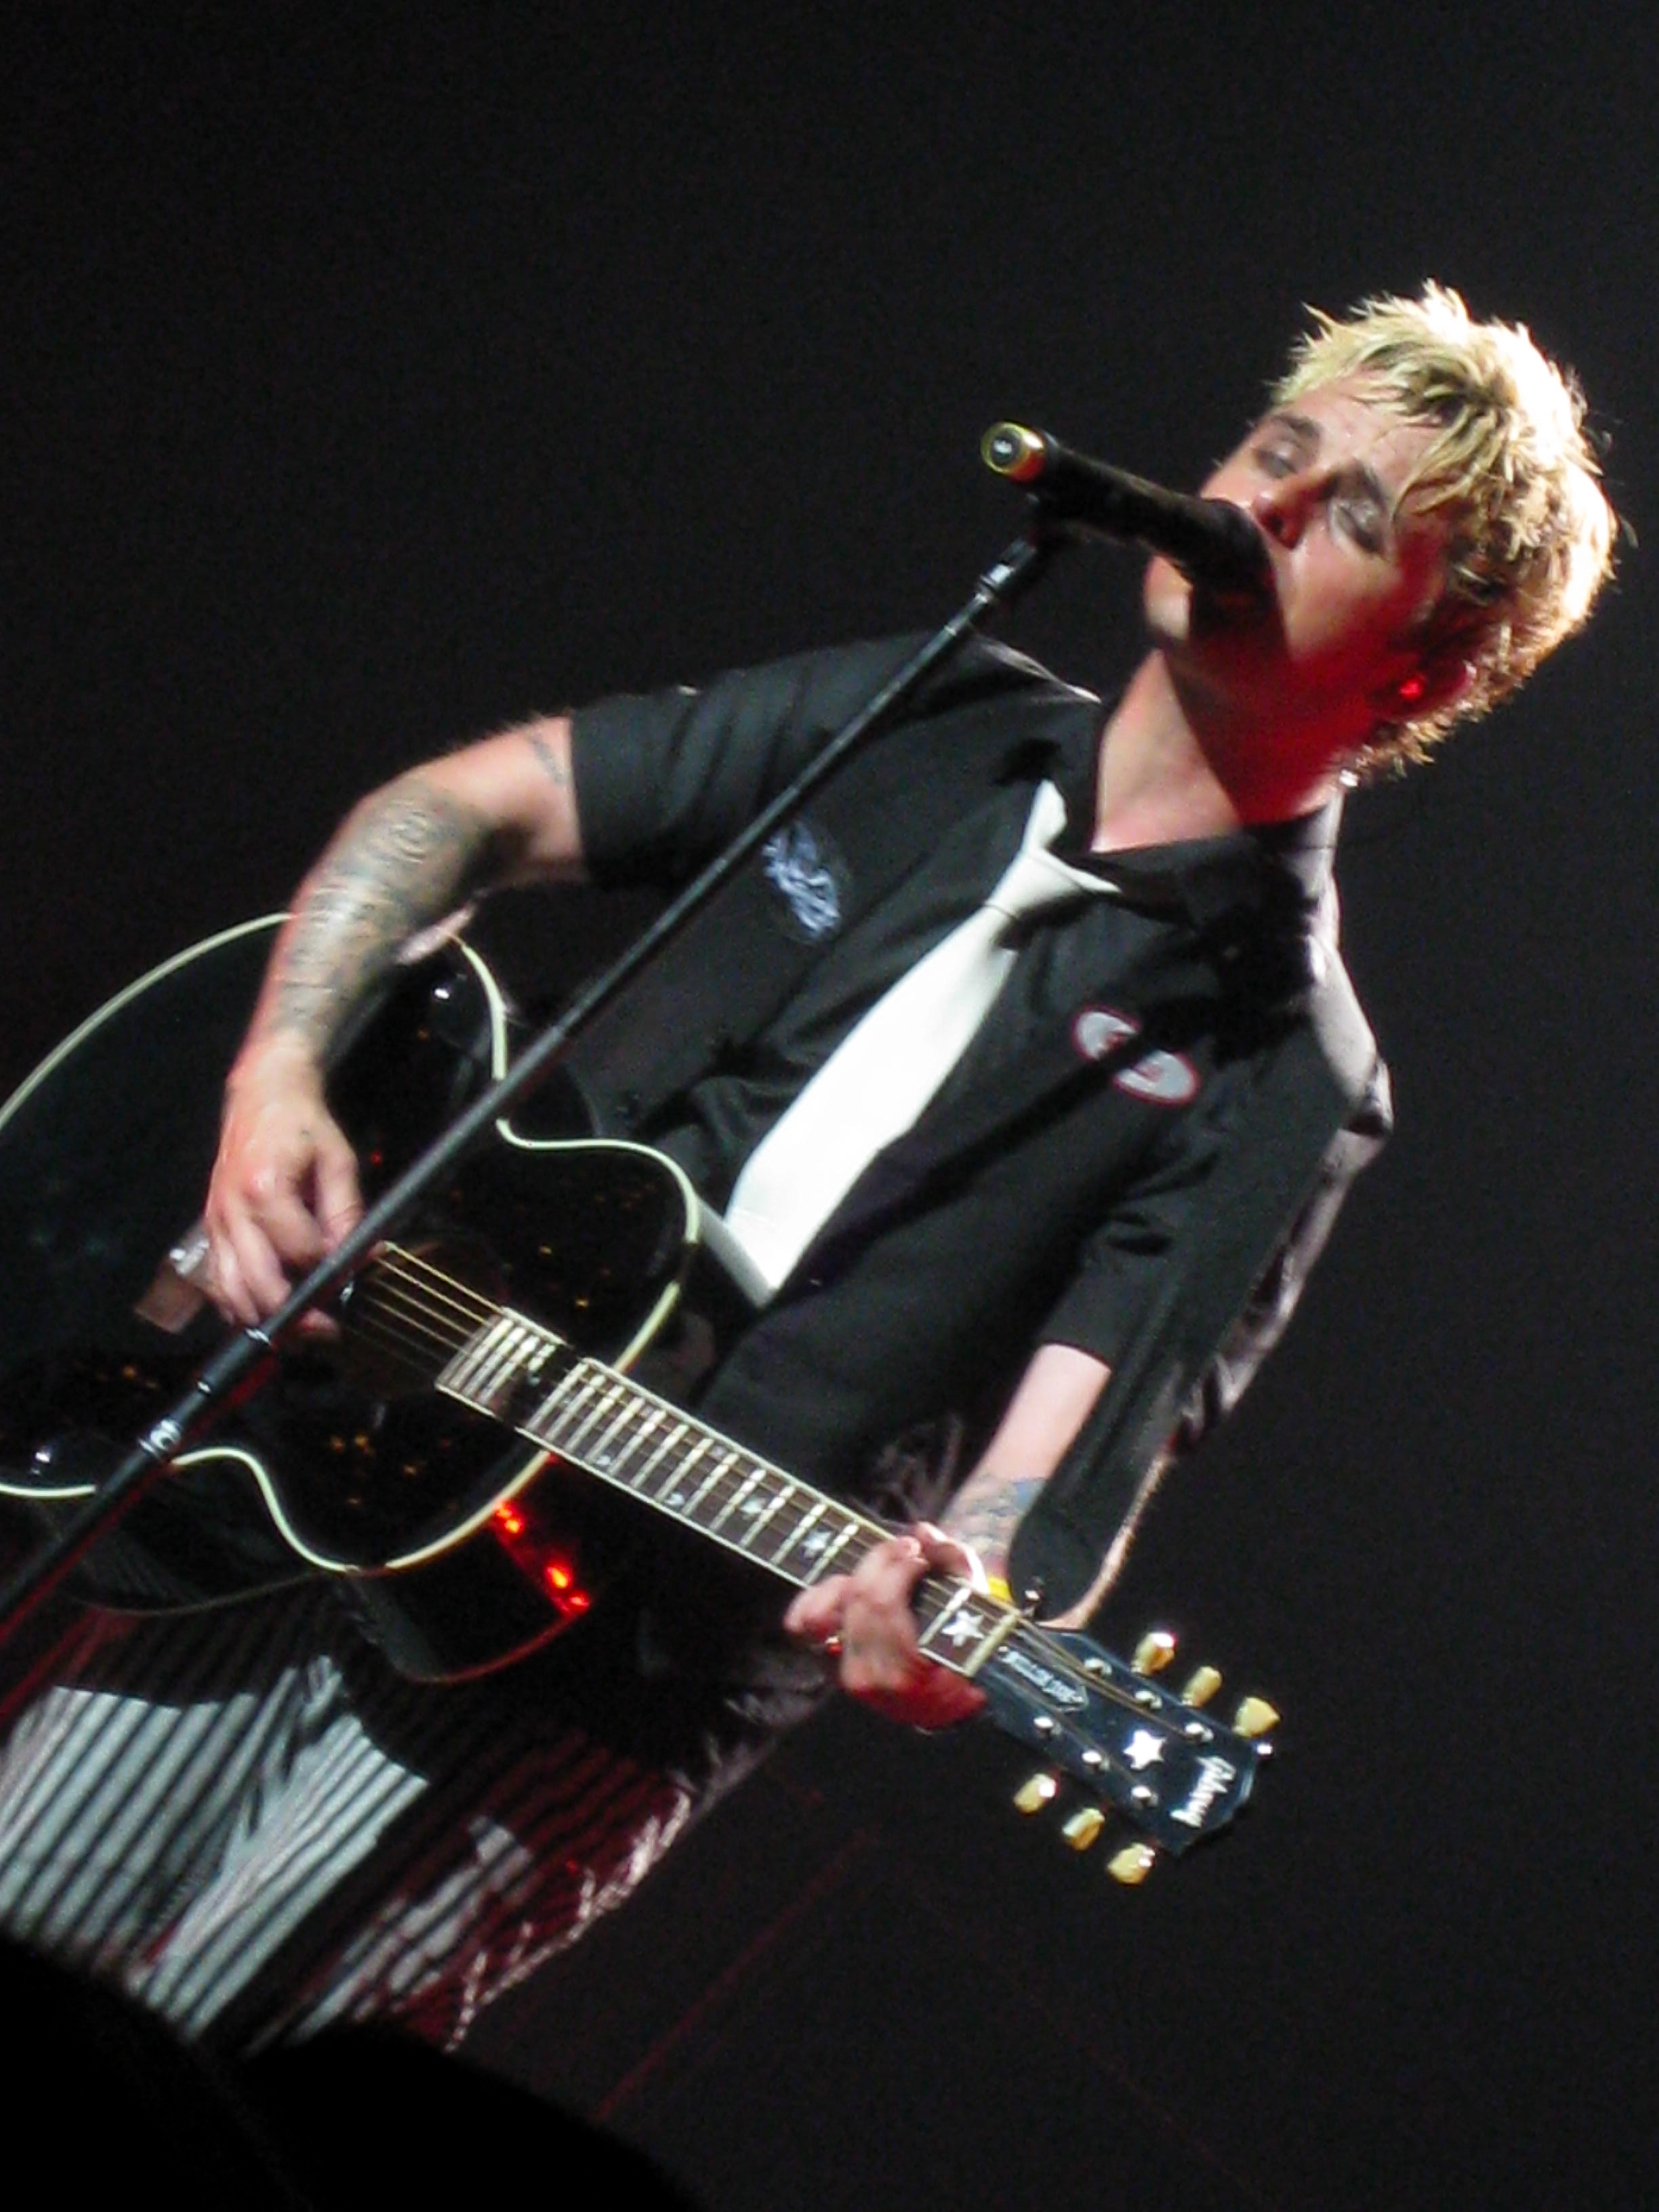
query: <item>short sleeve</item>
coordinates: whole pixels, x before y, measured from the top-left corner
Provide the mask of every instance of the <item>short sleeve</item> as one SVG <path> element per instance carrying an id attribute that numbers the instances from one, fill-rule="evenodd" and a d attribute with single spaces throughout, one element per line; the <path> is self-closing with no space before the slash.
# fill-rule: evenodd
<path id="1" fill-rule="evenodd" d="M 1171 1119 L 1163 1142 L 1149 1151 L 1139 1173 L 1122 1188 L 1106 1218 L 1082 1241 L 1073 1277 L 1040 1331 L 1039 1341 L 1072 1345 L 1115 1368 L 1165 1289 L 1175 1250 L 1201 1217 L 1208 1184 L 1236 1120 L 1248 1069 L 1237 1066 L 1211 1079 L 1190 1108 Z"/>
<path id="2" fill-rule="evenodd" d="M 1288 1325 L 1353 1182 L 1382 1148 L 1393 1126 L 1387 1070 L 1378 1062 L 1370 1094 L 1358 1113 L 1337 1135 L 1323 1157 L 1315 1184 L 1275 1248 L 1270 1252 L 1245 1304 L 1185 1406 L 1174 1443 L 1176 1450 L 1189 1450 L 1234 1407 Z"/>
<path id="3" fill-rule="evenodd" d="M 585 856 L 594 880 L 611 885 L 682 883 L 731 841 L 903 663 L 921 641 L 906 638 L 799 656 L 719 677 L 701 689 L 678 687 L 649 695 L 618 696 L 580 710 L 574 719 L 574 768 Z"/>
<path id="4" fill-rule="evenodd" d="M 1151 1315 L 1167 1304 L 1175 1283 L 1201 1291 L 1209 1256 L 1230 1243 L 1234 1229 L 1213 1199 L 1212 1186 L 1241 1102 L 1242 1081 L 1233 1081 L 1210 1112 L 1187 1117 L 1146 1171 L 1083 1245 L 1075 1273 L 1040 1331 L 1040 1341 L 1072 1345 L 1115 1369 Z M 1379 1061 L 1364 1100 L 1324 1152 L 1311 1190 L 1261 1255 L 1249 1296 L 1185 1404 L 1174 1442 L 1187 1449 L 1234 1406 L 1286 1327 L 1354 1179 L 1381 1147 L 1391 1126 L 1387 1073 Z"/>

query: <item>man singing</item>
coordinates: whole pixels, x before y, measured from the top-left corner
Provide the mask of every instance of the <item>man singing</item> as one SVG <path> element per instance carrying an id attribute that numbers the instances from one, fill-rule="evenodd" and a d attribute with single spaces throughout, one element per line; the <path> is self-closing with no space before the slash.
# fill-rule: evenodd
<path id="1" fill-rule="evenodd" d="M 783 1618 L 796 1651 L 887 1715 L 932 1726 L 966 1716 L 980 1693 L 919 1655 L 910 1595 L 929 1568 L 1038 1592 L 1047 1618 L 1080 1620 L 1100 1601 L 1158 1471 L 1233 1402 L 1285 1323 L 1350 1181 L 1387 1131 L 1387 1083 L 1338 962 L 1330 872 L 1344 784 L 1426 751 L 1461 718 L 1486 711 L 1584 620 L 1609 566 L 1613 529 L 1573 386 L 1516 327 L 1474 322 L 1455 295 L 1433 288 L 1314 321 L 1261 420 L 1203 487 L 1248 514 L 1267 546 L 1269 583 L 1254 594 L 1215 592 L 1154 559 L 1144 586 L 1148 649 L 1111 710 L 1012 653 L 978 644 L 764 848 L 748 895 L 678 952 L 677 1018 L 622 1075 L 595 1055 L 586 1073 L 603 1125 L 669 1153 L 725 1218 L 770 1295 L 696 1396 L 698 1417 L 814 1485 L 868 1501 L 899 1458 L 930 1460 L 933 1498 L 910 1490 L 908 1530 L 800 1594 Z M 408 942 L 495 885 L 538 880 L 678 885 L 722 847 L 906 656 L 900 641 L 811 655 L 684 690 L 532 720 L 403 775 L 355 809 L 299 891 L 234 1069 L 207 1212 L 215 1297 L 237 1322 L 257 1322 L 358 1218 L 357 1167 L 325 1096 L 330 1049 Z M 754 1748 L 793 1677 L 764 1618 L 776 1596 L 682 1566 L 643 1583 L 601 1657 L 524 1673 L 512 1691 L 440 1692 L 520 1778 L 580 1747 L 630 1782 L 592 1832 L 581 1903 L 560 1892 L 532 1784 L 488 1803 L 413 1873 L 394 1865 L 356 1942 L 307 1969 L 307 2019 L 392 2013 L 451 2039 L 511 1973 L 502 1929 L 520 1929 L 518 1961 L 556 1948 Z M 243 1728 L 294 1732 L 293 1670 L 307 1668 L 307 1741 L 351 1740 L 384 1809 L 299 1881 L 256 1966 L 266 1971 L 341 1866 L 368 1867 L 441 1792 L 448 1752 L 382 1724 L 373 1661 L 338 1632 L 324 1661 L 277 1638 Z M 127 1950 L 126 1981 L 194 2027 L 210 2027 L 247 1978 L 228 1966 L 207 1996 L 194 1962 L 222 1933 L 224 1887 L 336 1823 L 340 1787 L 287 1758 L 298 1811 L 233 1820 L 162 1907 L 135 1864 L 128 1917 L 101 1944 Z M 115 1655 L 76 1709 L 76 1725 L 134 1705 Z M 36 1889 L 26 1933 L 72 1945 L 76 1930 Z M 12 1802 L 45 1735 L 13 1749 Z M 33 1848 L 72 1856 L 72 1829 Z"/>

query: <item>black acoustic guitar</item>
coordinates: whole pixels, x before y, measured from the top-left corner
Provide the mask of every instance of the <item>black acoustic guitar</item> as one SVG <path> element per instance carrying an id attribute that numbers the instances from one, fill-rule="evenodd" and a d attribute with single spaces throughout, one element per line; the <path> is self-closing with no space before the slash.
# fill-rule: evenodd
<path id="1" fill-rule="evenodd" d="M 334 1577 L 393 1664 L 417 1677 L 454 1680 L 512 1662 L 601 1602 L 610 1560 L 649 1508 L 799 1588 L 853 1565 L 886 1531 L 700 1422 L 676 1401 L 748 1302 L 753 1276 L 677 1165 L 645 1146 L 555 1136 L 504 1123 L 356 1279 L 339 1305 L 340 1342 L 286 1352 L 270 1379 L 190 1452 L 91 1558 L 85 1587 L 98 1602 L 128 1608 L 199 1607 L 318 1573 Z M 0 1110 L 0 1493 L 46 1516 L 89 1496 L 139 1428 L 175 1399 L 223 1328 L 191 1284 L 188 1235 L 216 1144 L 219 1092 L 277 926 L 274 918 L 226 933 L 158 969 L 86 1022 Z M 1229 1822 L 1249 1796 L 1271 1711 L 1249 1699 L 1230 1729 L 1082 1635 L 1046 1630 L 959 1581 L 930 1577 L 917 1595 L 922 1650 L 984 1690 L 991 1716 L 1174 1853 Z M 477 953 L 457 943 L 408 974 L 346 1043 L 331 1077 L 331 1099 L 374 1187 L 407 1164 L 476 1086 L 504 1066 L 509 1034 L 501 994 Z"/>

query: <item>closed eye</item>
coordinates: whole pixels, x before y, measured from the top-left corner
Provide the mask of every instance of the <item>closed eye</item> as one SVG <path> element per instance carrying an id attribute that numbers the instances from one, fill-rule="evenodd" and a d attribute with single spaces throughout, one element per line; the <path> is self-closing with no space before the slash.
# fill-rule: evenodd
<path id="1" fill-rule="evenodd" d="M 1381 556 L 1387 549 L 1389 532 L 1390 508 L 1367 471 L 1358 479 L 1339 488 L 1332 502 L 1346 532 L 1366 551 Z"/>
<path id="2" fill-rule="evenodd" d="M 1387 538 L 1386 521 L 1382 514 L 1369 499 L 1344 497 L 1336 503 L 1346 528 L 1364 550 L 1379 555 L 1385 550 Z"/>
<path id="3" fill-rule="evenodd" d="M 1264 473 L 1275 478 L 1282 478 L 1291 475 L 1301 464 L 1301 454 L 1280 446 L 1265 443 L 1254 449 L 1253 458 Z"/>

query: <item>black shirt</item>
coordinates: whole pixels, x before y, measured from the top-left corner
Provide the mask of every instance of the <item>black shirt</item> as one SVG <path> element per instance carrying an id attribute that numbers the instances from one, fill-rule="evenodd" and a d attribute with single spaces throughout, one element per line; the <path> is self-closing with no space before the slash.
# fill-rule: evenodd
<path id="1" fill-rule="evenodd" d="M 1115 1366 L 1153 1304 L 1285 1015 L 1335 958 L 1328 891 L 1336 810 L 1263 830 L 1101 859 L 1117 890 L 1036 918 L 988 1020 L 916 1125 L 872 1164 L 727 1364 L 704 1403 L 708 1417 L 811 1480 L 854 1487 L 885 1441 L 915 1422 L 962 1412 L 982 1434 L 1040 1343 L 1072 1343 Z M 722 1203 L 747 1152 L 878 995 L 980 902 L 1017 849 L 1038 781 L 1054 780 L 1068 805 L 1060 856 L 1084 855 L 1092 829 L 1101 702 L 995 647 L 975 646 L 957 690 L 917 709 L 913 731 L 969 714 L 1009 732 L 1008 755 L 867 899 L 862 836 L 876 803 L 819 809 L 767 847 L 763 906 L 700 948 L 734 991 L 788 939 L 816 938 L 813 953 L 764 1018 L 652 1108 L 635 1132 L 675 1153 L 713 1202 Z M 905 649 L 890 643 L 802 659 L 721 678 L 704 690 L 605 702 L 575 718 L 577 798 L 590 866 L 600 881 L 681 881 L 742 825 Z M 1317 1198 L 1261 1254 L 1254 1312 L 1187 1409 L 1188 1437 L 1239 1390 L 1280 1327 L 1348 1180 L 1386 1127 L 1385 1082 L 1376 1068 L 1361 1111 L 1333 1153 Z M 889 808 L 913 734 L 903 729 L 882 738 Z"/>

